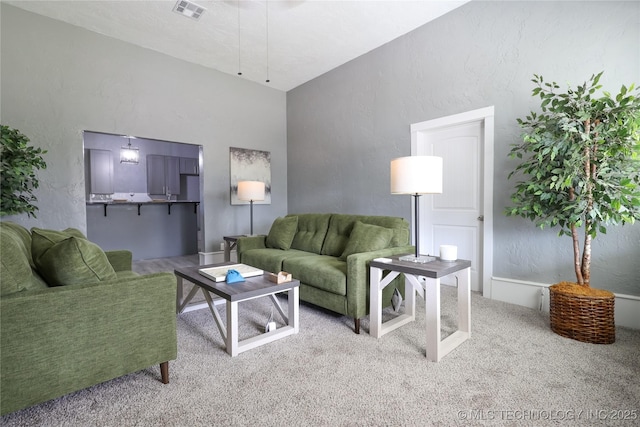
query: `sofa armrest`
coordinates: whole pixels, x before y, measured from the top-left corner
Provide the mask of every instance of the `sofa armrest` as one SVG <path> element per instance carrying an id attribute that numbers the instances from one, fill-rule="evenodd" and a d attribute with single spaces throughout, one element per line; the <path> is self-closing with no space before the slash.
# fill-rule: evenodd
<path id="1" fill-rule="evenodd" d="M 44 401 L 176 358 L 177 346 L 175 304 L 176 298 L 176 277 L 170 273 L 158 273 L 102 283 L 64 286 L 17 293 L 2 297 L 0 303 L 1 410 L 5 413 Z"/>
<path id="2" fill-rule="evenodd" d="M 357 319 L 367 314 L 369 310 L 368 304 L 369 286 L 369 265 L 370 261 L 376 258 L 394 256 L 413 253 L 416 250 L 414 246 L 408 245 L 406 246 L 394 247 L 375 251 L 352 254 L 347 257 L 347 298 L 349 315 Z"/>
<path id="3" fill-rule="evenodd" d="M 108 260 L 116 272 L 117 271 L 132 271 L 132 252 L 127 250 L 116 250 L 112 251 L 105 251 Z"/>
<path id="4" fill-rule="evenodd" d="M 266 248 L 266 235 L 259 235 L 257 236 L 247 236 L 238 238 L 236 247 L 237 255 L 238 262 L 242 262 L 242 254 L 247 251 L 251 249 L 262 249 Z"/>

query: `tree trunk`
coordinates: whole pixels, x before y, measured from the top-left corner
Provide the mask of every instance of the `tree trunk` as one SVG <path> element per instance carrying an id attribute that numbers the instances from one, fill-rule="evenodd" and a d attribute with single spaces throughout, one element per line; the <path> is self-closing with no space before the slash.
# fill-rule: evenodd
<path id="1" fill-rule="evenodd" d="M 571 230 L 573 245 L 574 269 L 576 276 L 577 283 L 584 286 L 580 257 L 580 246 L 578 232 L 577 228 L 575 223 L 571 225 Z M 575 191 L 572 186 L 569 190 L 569 197 L 570 201 L 575 200 Z"/>
<path id="2" fill-rule="evenodd" d="M 574 268 L 576 276 L 577 282 L 580 285 L 584 285 L 584 281 L 583 277 L 582 272 L 580 257 L 580 248 L 577 228 L 575 224 L 571 224 L 571 230 L 573 243 L 574 263 Z"/>
<path id="3" fill-rule="evenodd" d="M 590 274 L 591 252 L 591 242 L 592 238 L 590 234 L 590 229 L 592 224 L 588 223 L 585 227 L 585 238 L 583 251 L 582 266 L 581 271 L 583 280 L 580 284 L 589 288 L 590 284 Z"/>

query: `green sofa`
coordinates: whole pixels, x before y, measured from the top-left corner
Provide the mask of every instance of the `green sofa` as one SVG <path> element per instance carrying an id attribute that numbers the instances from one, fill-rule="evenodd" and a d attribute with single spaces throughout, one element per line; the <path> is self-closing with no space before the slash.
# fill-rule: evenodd
<path id="1" fill-rule="evenodd" d="M 85 238 L 79 230 L 69 229 L 62 232 L 34 228 L 30 232 L 22 226 L 9 222 L 0 222 L 0 371 L 0 411 L 2 415 L 24 408 L 130 373 L 160 364 L 161 381 L 168 384 L 168 361 L 177 358 L 176 318 L 175 314 L 176 280 L 172 273 L 141 275 L 132 272 L 132 254 L 128 251 L 105 252 Z"/>
<path id="2" fill-rule="evenodd" d="M 409 245 L 409 223 L 401 217 L 308 213 L 298 215 L 292 214 L 275 220 L 267 236 L 251 236 L 238 238 L 237 253 L 239 262 L 272 272 L 286 271 L 300 281 L 300 299 L 324 308 L 353 318 L 355 322 L 355 332 L 360 333 L 360 318 L 369 313 L 369 262 L 375 258 L 411 253 L 416 249 Z M 392 285 L 386 287 L 382 299 L 390 305 L 392 293 L 396 287 L 404 293 L 404 277 L 398 277 Z"/>

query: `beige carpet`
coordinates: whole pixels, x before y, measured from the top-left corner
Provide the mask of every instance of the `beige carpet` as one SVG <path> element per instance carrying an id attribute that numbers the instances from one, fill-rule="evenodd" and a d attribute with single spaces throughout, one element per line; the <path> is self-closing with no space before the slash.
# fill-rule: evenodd
<path id="1" fill-rule="evenodd" d="M 352 332 L 352 320 L 302 303 L 300 312 L 301 332 L 231 358 L 225 351 L 220 335 L 207 309 L 178 315 L 178 359 L 170 364 L 170 385 L 161 385 L 157 366 L 107 382 L 1 418 L 0 425 L 7 426 L 320 426 L 531 425 L 535 426 L 568 425 L 638 425 L 640 414 L 640 331 L 618 328 L 616 344 L 608 345 L 586 344 L 560 337 L 549 330 L 547 316 L 534 310 L 486 299 L 476 293 L 472 297 L 472 337 L 438 363 L 428 362 L 425 357 L 424 303 L 419 301 L 418 320 L 378 339 L 368 336 L 368 318 L 363 319 L 361 336 Z M 271 306 L 266 298 L 240 304 L 241 336 L 246 337 L 256 334 L 271 312 Z M 450 332 L 455 325 L 455 293 L 452 288 L 443 287 L 443 328 Z"/>

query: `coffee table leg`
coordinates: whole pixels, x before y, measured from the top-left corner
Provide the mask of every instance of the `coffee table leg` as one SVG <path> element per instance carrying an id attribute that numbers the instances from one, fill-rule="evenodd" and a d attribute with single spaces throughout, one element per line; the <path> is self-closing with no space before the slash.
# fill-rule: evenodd
<path id="1" fill-rule="evenodd" d="M 227 328 L 226 345 L 228 354 L 230 354 L 233 358 L 239 354 L 238 341 L 238 301 L 234 302 L 228 301 L 226 304 Z"/>
<path id="2" fill-rule="evenodd" d="M 295 333 L 299 333 L 299 287 L 295 287 L 288 291 L 288 325 L 293 327 Z"/>
<path id="3" fill-rule="evenodd" d="M 176 303 L 176 310 L 177 314 L 180 314 L 181 310 L 181 303 L 183 292 L 183 278 L 179 276 L 176 276 L 177 278 Z"/>

